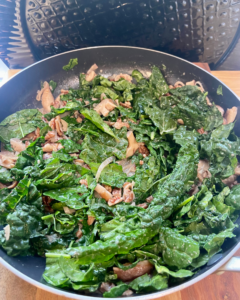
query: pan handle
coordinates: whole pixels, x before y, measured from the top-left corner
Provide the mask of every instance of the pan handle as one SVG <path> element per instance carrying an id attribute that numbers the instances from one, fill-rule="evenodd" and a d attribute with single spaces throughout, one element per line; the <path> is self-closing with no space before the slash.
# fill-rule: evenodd
<path id="1" fill-rule="evenodd" d="M 238 256 L 234 256 L 236 257 L 233 257 L 225 264 L 220 267 L 215 273 L 219 275 L 221 275 L 223 272 L 228 271 L 236 272 L 240 272 L 240 257 Z"/>

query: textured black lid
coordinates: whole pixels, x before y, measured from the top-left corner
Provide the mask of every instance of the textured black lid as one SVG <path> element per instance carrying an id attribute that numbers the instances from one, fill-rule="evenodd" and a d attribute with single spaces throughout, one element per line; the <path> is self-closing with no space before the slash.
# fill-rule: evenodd
<path id="1" fill-rule="evenodd" d="M 226 51 L 236 38 L 236 34 L 240 18 L 240 0 L 131 0 L 127 1 L 121 0 L 18 0 L 11 2 L 16 7 L 15 20 L 15 33 L 8 36 L 15 39 L 8 48 L 7 54 L 10 59 L 10 67 L 23 67 L 30 64 L 34 60 L 38 60 L 55 54 L 74 49 L 99 45 L 129 45 L 161 50 L 192 61 L 202 61 L 215 64 L 220 60 Z M 1 3 L 10 3 L 5 0 L 0 0 Z"/>

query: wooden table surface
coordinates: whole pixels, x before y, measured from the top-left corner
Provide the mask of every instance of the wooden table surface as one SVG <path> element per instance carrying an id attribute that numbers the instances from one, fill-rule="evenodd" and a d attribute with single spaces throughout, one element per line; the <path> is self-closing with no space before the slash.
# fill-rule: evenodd
<path id="1" fill-rule="evenodd" d="M 230 272 L 226 272 L 220 275 L 213 274 L 192 286 L 183 290 L 170 295 L 169 296 L 161 297 L 161 300 L 240 300 L 240 273 Z M 70 299 L 47 292 L 28 283 L 19 278 L 6 269 L 4 266 L 0 265 L 0 300 L 70 300 Z M 211 73 L 228 86 L 240 97 L 240 71 L 212 71 Z M 9 70 L 9 78 L 19 71 L 20 70 Z M 199 63 L 198 65 L 207 70 L 210 71 L 208 65 Z M 235 254 L 240 256 L 240 250 Z"/>

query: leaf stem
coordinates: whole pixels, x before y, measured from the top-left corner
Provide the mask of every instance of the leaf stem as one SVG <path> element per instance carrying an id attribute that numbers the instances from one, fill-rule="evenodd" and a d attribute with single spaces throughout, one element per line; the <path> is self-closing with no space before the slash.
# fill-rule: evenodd
<path id="1" fill-rule="evenodd" d="M 58 257 L 69 258 L 70 260 L 71 256 L 71 255 L 64 254 L 58 253 L 46 253 L 45 256 L 49 258 L 60 258 Z"/>

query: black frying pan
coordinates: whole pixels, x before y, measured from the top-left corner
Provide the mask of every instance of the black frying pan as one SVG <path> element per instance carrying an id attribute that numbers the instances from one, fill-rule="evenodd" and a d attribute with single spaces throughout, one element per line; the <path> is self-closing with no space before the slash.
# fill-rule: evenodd
<path id="1" fill-rule="evenodd" d="M 166 65 L 166 70 L 163 72 L 169 84 L 173 84 L 179 80 L 185 82 L 193 80 L 201 81 L 204 87 L 209 93 L 210 100 L 221 106 L 225 109 L 234 106 L 239 106 L 239 99 L 230 89 L 209 73 L 202 69 L 186 61 L 171 55 L 152 50 L 131 47 L 117 46 L 103 46 L 104 47 L 89 48 L 67 52 L 41 61 L 27 68 L 16 75 L 0 88 L 0 121 L 9 115 L 19 110 L 26 108 L 33 108 L 40 107 L 40 103 L 36 99 L 36 93 L 40 86 L 41 81 L 48 81 L 52 79 L 58 83 L 58 86 L 54 93 L 56 97 L 59 93 L 61 88 L 77 88 L 79 84 L 78 77 L 80 72 L 86 72 L 91 65 L 95 63 L 99 66 L 98 71 L 105 76 L 121 73 L 131 73 L 132 69 L 137 69 L 147 76 L 151 70 L 151 66 L 155 65 L 163 69 L 162 64 Z M 83 296 L 72 292 L 68 292 L 58 289 L 46 286 L 41 278 L 45 268 L 45 259 L 40 257 L 10 257 L 0 248 L 0 262 L 17 275 L 31 283 L 56 294 L 75 299 L 89 299 L 93 296 Z M 168 289 L 147 295 L 129 297 L 132 299 L 151 299 L 171 293 L 186 287 L 200 280 L 215 271 L 224 263 L 229 259 L 240 246 L 240 228 L 236 228 L 234 232 L 237 238 L 231 239 L 227 239 L 223 245 L 223 252 L 212 257 L 206 266 L 202 267 L 200 271 L 182 284 Z M 62 69 L 62 66 L 67 64 L 71 58 L 78 57 L 78 65 L 72 70 L 67 72 Z M 240 137 L 240 121 L 237 121 L 235 127 L 236 134 Z M 217 95 L 216 91 L 221 83 L 224 96 Z M 240 217 L 236 222 L 240 225 Z"/>

